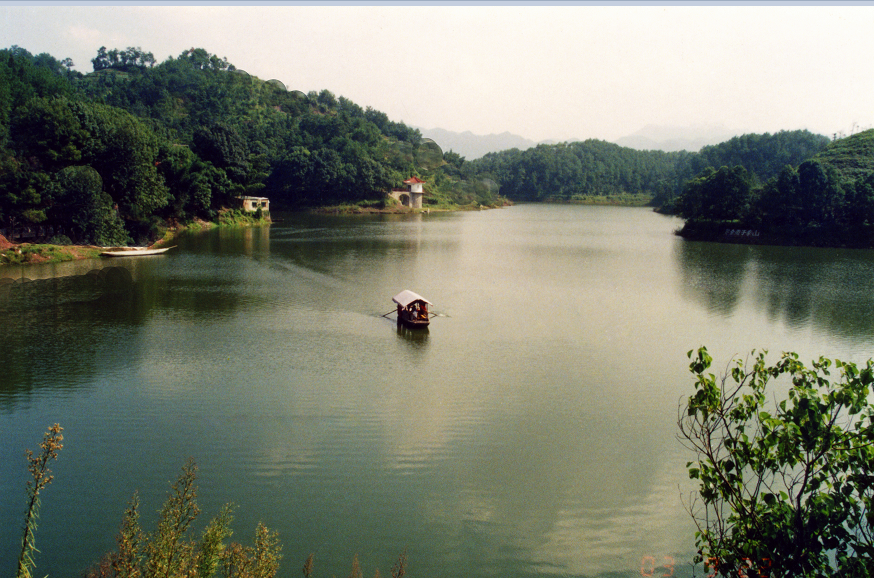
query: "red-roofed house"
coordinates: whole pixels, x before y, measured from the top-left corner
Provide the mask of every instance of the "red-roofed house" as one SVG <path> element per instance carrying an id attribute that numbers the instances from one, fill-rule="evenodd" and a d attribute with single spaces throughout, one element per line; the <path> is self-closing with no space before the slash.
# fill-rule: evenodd
<path id="1" fill-rule="evenodd" d="M 396 199 L 403 205 L 412 208 L 422 208 L 423 196 L 424 195 L 423 188 L 425 181 L 421 180 L 414 176 L 402 182 L 407 186 L 403 189 L 393 189 L 389 195 Z"/>

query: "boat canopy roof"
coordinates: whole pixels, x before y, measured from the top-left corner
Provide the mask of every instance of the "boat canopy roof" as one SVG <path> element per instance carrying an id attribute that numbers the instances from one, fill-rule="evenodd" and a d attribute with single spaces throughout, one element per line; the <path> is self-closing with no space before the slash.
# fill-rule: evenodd
<path id="1" fill-rule="evenodd" d="M 392 301 L 405 308 L 417 301 L 421 301 L 430 305 L 432 303 L 416 293 L 409 290 L 405 290 L 393 297 Z"/>

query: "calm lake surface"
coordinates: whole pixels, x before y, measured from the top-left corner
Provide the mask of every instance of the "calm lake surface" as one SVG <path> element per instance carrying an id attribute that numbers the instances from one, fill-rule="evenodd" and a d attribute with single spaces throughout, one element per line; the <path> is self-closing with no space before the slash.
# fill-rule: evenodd
<path id="1" fill-rule="evenodd" d="M 686 351 L 705 344 L 714 356 L 714 370 L 754 349 L 797 351 L 805 362 L 820 355 L 860 362 L 874 355 L 874 252 L 688 243 L 672 235 L 680 221 L 635 208 L 522 205 L 499 210 L 411 216 L 285 216 L 283 222 L 259 229 L 223 229 L 181 237 L 178 248 L 163 256 L 1 269 L 0 276 L 35 280 L 21 285 L 0 284 L 0 497 L 0 575 L 14 575 L 24 508 L 25 448 L 36 449 L 49 424 L 64 426 L 64 449 L 52 467 L 56 480 L 43 492 L 36 576 L 76 578 L 114 544 L 123 512 L 134 491 L 139 491 L 142 525 L 150 531 L 167 491 L 189 456 L 198 462 L 200 529 L 227 502 L 235 503 L 234 539 L 250 545 L 259 520 L 279 533 L 284 546 L 280 576 L 295 577 L 311 551 L 317 577 L 346 576 L 356 553 L 365 575 L 385 575 L 405 548 L 411 577 L 692 575 L 693 527 L 683 505 L 691 487 L 684 466 L 690 457 L 676 440 L 678 403 L 693 390 Z M 382 316 L 402 288 L 424 294 L 438 314 L 427 333 L 410 333 Z"/>

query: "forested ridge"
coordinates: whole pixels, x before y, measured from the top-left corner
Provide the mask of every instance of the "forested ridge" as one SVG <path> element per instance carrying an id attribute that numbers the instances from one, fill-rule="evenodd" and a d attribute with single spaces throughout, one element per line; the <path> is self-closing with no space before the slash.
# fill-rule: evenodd
<path id="1" fill-rule="evenodd" d="M 783 131 L 773 134 L 748 134 L 693 152 L 641 151 L 594 139 L 578 142 L 539 146 L 523 151 L 516 149 L 489 154 L 468 163 L 475 174 L 488 175 L 501 185 L 501 193 L 511 199 L 522 201 L 584 201 L 593 197 L 620 197 L 624 195 L 641 195 L 653 205 L 671 208 L 673 200 L 682 193 L 684 184 L 709 167 L 742 166 L 761 183 L 776 175 L 785 165 L 796 165 L 822 151 L 830 141 L 827 137 L 802 131 Z"/>
<path id="2" fill-rule="evenodd" d="M 0 220 L 7 233 L 35 225 L 54 234 L 56 242 L 112 245 L 152 241 L 165 223 L 215 219 L 241 195 L 268 196 L 274 210 L 352 204 L 382 208 L 388 202 L 386 193 L 413 175 L 425 181 L 425 203 L 431 206 L 488 205 L 511 201 L 604 202 L 651 205 L 687 218 L 688 232 L 720 221 L 769 230 L 778 235 L 797 235 L 814 223 L 834 229 L 852 223 L 858 229 L 869 222 L 865 180 L 870 171 L 862 160 L 873 153 L 846 138 L 833 141 L 805 130 L 739 136 L 696 152 L 640 151 L 595 139 L 490 153 L 472 162 L 441 148 L 414 129 L 326 90 L 304 93 L 287 89 L 280 81 L 256 79 L 205 49 L 192 48 L 161 63 L 140 48 L 97 50 L 89 75 L 75 72 L 71 61 L 14 47 L 0 51 Z M 811 190 L 810 179 L 831 183 Z"/>
<path id="3" fill-rule="evenodd" d="M 502 194 L 514 200 L 525 201 L 546 201 L 581 200 L 589 196 L 604 196 L 639 193 L 653 195 L 662 187 L 669 187 L 675 184 L 677 162 L 684 156 L 679 153 L 666 153 L 659 151 L 639 151 L 599 140 L 588 140 L 581 142 L 541 145 L 522 151 L 515 149 L 489 154 L 470 163 L 477 174 L 490 174 L 501 186 Z"/>
<path id="4" fill-rule="evenodd" d="M 475 175 L 490 177 L 501 185 L 501 194 L 518 201 L 613 202 L 624 204 L 650 204 L 662 212 L 676 214 L 687 221 L 679 234 L 693 239 L 806 245 L 874 247 L 874 129 L 832 139 L 801 130 L 762 134 L 745 134 L 694 152 L 639 151 L 598 140 L 538 146 L 524 151 L 515 149 L 487 155 L 468 164 Z"/>
<path id="5" fill-rule="evenodd" d="M 85 75 L 73 70 L 73 62 L 15 47 L 0 50 L 0 220 L 10 236 L 25 226 L 52 232 L 55 242 L 112 245 L 153 241 L 162 223 L 195 219 L 215 220 L 219 212 L 235 205 L 234 198 L 245 195 L 268 196 L 274 209 L 307 207 L 353 203 L 383 206 L 388 191 L 414 175 L 426 181 L 426 204 L 489 204 L 499 202 L 496 185 L 465 177 L 461 169 L 465 159 L 450 153 L 445 158 L 437 145 L 403 123 L 390 120 L 385 113 L 361 106 L 326 89 L 319 92 L 288 91 L 278 80 L 264 81 L 241 71 L 228 61 L 197 47 L 158 64 L 152 54 L 135 47 L 123 50 L 100 48 L 92 62 L 94 72 Z"/>
<path id="6" fill-rule="evenodd" d="M 708 168 L 684 184 L 682 194 L 674 201 L 674 210 L 687 221 L 681 233 L 691 238 L 717 240 L 738 235 L 737 230 L 753 232 L 752 237 L 760 242 L 808 245 L 874 247 L 874 128 L 832 142 L 815 155 L 796 166 L 787 164 L 775 175 L 762 183 L 753 172 L 740 165 Z"/>

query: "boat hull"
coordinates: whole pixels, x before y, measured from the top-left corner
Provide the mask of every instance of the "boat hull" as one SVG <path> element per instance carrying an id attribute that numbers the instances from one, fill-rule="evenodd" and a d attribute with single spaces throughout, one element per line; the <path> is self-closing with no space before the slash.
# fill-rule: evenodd
<path id="1" fill-rule="evenodd" d="M 141 249 L 121 250 L 105 251 L 100 253 L 100 256 L 111 257 L 123 257 L 142 256 L 162 254 L 173 247 L 166 247 L 168 248 L 154 249 Z"/>
<path id="2" fill-rule="evenodd" d="M 423 329 L 428 327 L 430 322 L 426 320 L 424 321 L 400 320 L 397 322 L 410 329 Z"/>
<path id="3" fill-rule="evenodd" d="M 398 316 L 397 322 L 410 329 L 420 329 L 427 328 L 431 321 L 427 318 L 418 318 L 414 319 L 409 316 L 406 311 L 402 311 Z"/>

